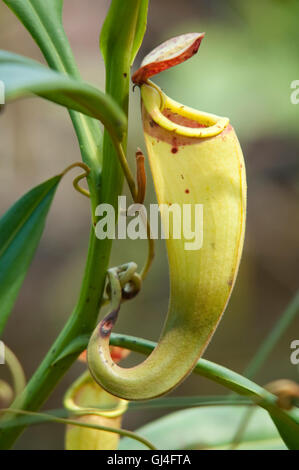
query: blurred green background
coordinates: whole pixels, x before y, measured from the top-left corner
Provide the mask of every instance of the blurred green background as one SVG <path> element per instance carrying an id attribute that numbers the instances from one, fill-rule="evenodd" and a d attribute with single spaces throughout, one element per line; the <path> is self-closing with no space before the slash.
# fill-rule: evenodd
<path id="1" fill-rule="evenodd" d="M 163 73 L 155 79 L 167 94 L 178 101 L 202 110 L 229 117 L 239 136 L 246 161 L 248 180 L 248 214 L 245 247 L 238 280 L 226 313 L 204 356 L 241 373 L 298 288 L 299 178 L 299 106 L 291 103 L 291 82 L 299 79 L 299 30 L 298 26 L 299 4 L 298 0 L 185 0 L 150 0 L 148 26 L 144 42 L 134 65 L 135 70 L 144 56 L 155 46 L 172 36 L 187 32 L 205 31 L 206 35 L 198 54 L 190 61 Z M 72 175 L 68 175 L 58 189 L 43 238 L 2 339 L 17 353 L 29 378 L 65 322 L 76 301 L 83 272 L 89 232 L 89 202 L 72 189 Z M 28 189 L 80 159 L 76 138 L 66 111 L 41 99 L 31 99 L 9 105 L 1 116 L 0 129 L 0 185 L 1 191 L 0 208 L 1 214 Z M 64 13 L 65 27 L 84 78 L 104 89 L 104 65 L 98 49 L 99 32 L 109 6 L 109 0 L 65 0 Z M 163 323 L 168 304 L 168 272 L 164 243 L 158 242 L 155 263 L 140 295 L 123 307 L 116 331 L 157 340 Z M 44 62 L 39 50 L 29 35 L 5 5 L 0 2 L 0 47 Z M 299 337 L 299 319 L 289 329 L 256 379 L 261 385 L 280 378 L 298 379 L 298 367 L 290 363 L 290 342 Z M 64 426 L 51 424 L 31 428 L 19 439 L 16 449 L 63 449 Z M 139 108 L 139 90 L 131 94 L 130 130 L 128 152 L 131 165 L 134 169 L 134 153 L 137 146 L 145 150 Z M 110 265 L 134 260 L 141 264 L 146 254 L 146 242 L 115 241 Z M 197 376 L 191 376 L 171 395 L 190 395 L 226 393 L 225 389 Z M 75 363 L 46 404 L 45 409 L 61 407 L 64 390 L 85 367 Z M 138 410 L 127 413 L 123 426 L 133 429 L 169 411 Z M 146 203 L 154 202 L 155 196 L 151 181 L 149 181 Z M 136 363 L 141 357 L 131 355 L 126 364 Z M 0 377 L 6 377 L 6 370 L 1 366 Z"/>

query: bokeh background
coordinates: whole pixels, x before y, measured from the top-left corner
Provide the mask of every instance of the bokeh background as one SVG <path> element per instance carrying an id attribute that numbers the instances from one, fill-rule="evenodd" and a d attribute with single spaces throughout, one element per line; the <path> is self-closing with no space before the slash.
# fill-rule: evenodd
<path id="1" fill-rule="evenodd" d="M 248 215 L 245 248 L 239 275 L 229 306 L 204 357 L 242 372 L 298 288 L 299 178 L 299 106 L 291 103 L 291 82 L 299 78 L 298 46 L 299 42 L 298 16 L 299 4 L 298 0 L 185 0 L 150 0 L 147 32 L 134 66 L 138 67 L 144 55 L 157 45 L 172 36 L 191 31 L 205 31 L 206 35 L 198 55 L 188 62 L 161 74 L 155 80 L 172 98 L 195 108 L 230 117 L 243 146 L 248 176 Z M 89 230 L 89 202 L 72 189 L 72 175 L 68 175 L 58 189 L 42 240 L 2 339 L 13 349 L 23 363 L 27 377 L 30 377 L 64 324 L 76 301 L 83 273 Z M 0 119 L 0 213 L 4 212 L 22 193 L 80 159 L 76 138 L 66 110 L 37 98 L 17 102 L 6 107 Z M 104 89 L 104 65 L 98 47 L 99 32 L 109 6 L 109 0 L 64 0 L 64 24 L 84 79 Z M 156 260 L 140 295 L 123 307 L 116 331 L 153 339 L 158 339 L 167 308 L 168 298 L 168 271 L 164 243 L 158 241 Z M 261 385 L 280 378 L 298 379 L 299 367 L 290 363 L 290 342 L 299 337 L 298 318 L 283 336 L 278 346 L 256 378 Z M 44 62 L 39 50 L 29 35 L 2 1 L 0 7 L 0 47 Z M 19 449 L 63 449 L 64 426 L 46 424 L 27 430 L 15 446 Z M 139 90 L 131 94 L 128 155 L 133 169 L 135 147 L 144 148 L 139 109 Z M 110 265 L 133 260 L 143 263 L 146 247 L 145 242 L 115 241 Z M 224 394 L 226 390 L 205 379 L 191 376 L 171 395 Z M 45 405 L 45 409 L 62 407 L 63 392 L 85 367 L 77 363 L 70 370 Z M 125 417 L 124 426 L 133 430 L 170 410 L 146 410 L 130 411 Z M 146 202 L 154 202 L 155 196 L 150 180 Z M 132 355 L 127 364 L 142 359 Z M 5 377 L 6 371 L 2 365 L 0 376 Z"/>

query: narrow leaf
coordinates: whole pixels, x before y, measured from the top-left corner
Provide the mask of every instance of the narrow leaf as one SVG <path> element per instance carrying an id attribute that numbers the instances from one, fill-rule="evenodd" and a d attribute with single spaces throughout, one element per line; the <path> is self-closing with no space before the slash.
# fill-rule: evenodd
<path id="1" fill-rule="evenodd" d="M 64 74 L 80 79 L 80 74 L 69 42 L 64 30 L 62 20 L 62 14 L 63 0 L 29 0 L 25 1 L 7 0 L 3 0 L 7 5 L 18 18 L 29 32 L 41 50 L 47 62 L 51 68 Z M 94 158 L 101 163 L 101 156 L 102 134 L 97 121 L 85 115 L 80 115 L 71 109 L 69 110 L 78 139 L 83 160 L 90 166 Z"/>
<path id="2" fill-rule="evenodd" d="M 71 109 L 75 110 L 92 117 L 100 120 L 111 134 L 121 139 L 126 123 L 126 118 L 123 112 L 111 97 L 81 80 L 74 79 L 55 71 L 51 70 L 35 61 L 6 51 L 0 51 L 0 79 L 5 83 L 5 96 L 7 101 L 28 96 L 35 94 Z"/>
<path id="3" fill-rule="evenodd" d="M 1 307 L 0 312 L 0 334 L 1 334 L 18 294 L 41 237 L 49 209 L 58 184 L 61 179 L 61 175 L 58 175 L 37 186 L 28 192 L 15 203 L 0 219 L 0 303 Z"/>
<path id="4" fill-rule="evenodd" d="M 62 21 L 62 14 L 63 0 L 57 0 L 28 0 L 24 1 L 14 0 L 4 0 L 4 3 L 9 7 L 22 23 L 29 32 L 42 51 L 47 61 L 51 67 L 57 70 L 63 71 L 74 76 L 79 76 L 78 72 L 70 45 L 63 28 Z"/>
<path id="5" fill-rule="evenodd" d="M 238 397 L 234 397 L 228 398 L 227 395 L 219 396 L 179 396 L 153 399 L 153 400 L 130 402 L 128 407 L 130 411 L 131 410 L 147 409 L 162 408 L 166 409 L 169 408 L 184 408 L 204 406 L 215 406 L 228 405 L 232 406 L 249 405 L 253 404 L 249 400 Z"/>
<path id="6" fill-rule="evenodd" d="M 296 429 L 291 429 L 290 426 L 281 419 L 274 414 L 271 414 L 272 419 L 276 426 L 278 430 L 280 435 L 290 450 L 299 450 L 299 434 L 298 427 L 296 431 Z M 299 411 L 297 408 L 297 417 L 299 421 Z"/>
<path id="7" fill-rule="evenodd" d="M 248 408 L 243 406 L 237 407 L 224 406 L 220 407 L 215 407 L 212 406 L 204 408 L 196 408 L 180 411 L 167 415 L 144 426 L 136 431 L 140 435 L 150 440 L 159 449 L 172 450 L 195 449 L 210 449 L 217 448 L 228 449 L 230 446 L 246 409 Z M 242 438 L 242 443 L 236 448 L 241 449 L 286 449 L 284 444 L 271 420 L 265 411 L 261 409 L 257 409 L 247 429 Z M 140 443 L 132 442 L 126 438 L 120 440 L 119 450 L 140 450 L 145 448 Z"/>
<path id="8" fill-rule="evenodd" d="M 130 63 L 132 64 L 142 42 L 146 28 L 148 5 L 148 0 L 126 0 L 126 3 L 121 0 L 112 0 L 108 13 L 101 31 L 100 40 L 100 47 L 105 63 L 107 64 L 109 55 L 111 51 L 116 49 L 124 55 L 130 54 Z M 126 27 L 123 23 L 122 19 L 126 17 L 126 13 L 132 15 L 132 11 L 135 15 L 135 30 L 132 28 L 129 35 L 127 35 Z"/>
<path id="9" fill-rule="evenodd" d="M 143 40 L 147 25 L 147 21 L 148 7 L 149 0 L 145 0 L 143 1 L 142 1 L 140 6 L 139 11 L 136 30 L 132 48 L 131 59 L 131 65 L 132 65 L 138 52 Z"/>

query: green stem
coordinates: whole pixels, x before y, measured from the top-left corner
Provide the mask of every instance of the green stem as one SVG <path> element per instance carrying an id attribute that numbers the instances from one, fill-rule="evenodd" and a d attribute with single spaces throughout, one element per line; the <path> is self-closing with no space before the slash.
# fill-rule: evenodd
<path id="1" fill-rule="evenodd" d="M 249 398 L 255 403 L 268 411 L 272 415 L 277 417 L 294 428 L 294 432 L 299 433 L 299 417 L 296 411 L 286 411 L 279 408 L 276 404 L 276 397 L 272 394 L 260 386 L 239 374 L 219 365 L 204 359 L 200 359 L 194 369 L 193 372 L 209 379 L 219 384 L 224 386 L 232 391 Z M 126 348 L 144 354 L 148 354 L 156 347 L 156 343 L 154 342 L 130 336 L 111 333 L 110 344 Z"/>
<path id="2" fill-rule="evenodd" d="M 95 236 L 93 228 L 91 231 L 89 249 L 85 272 L 78 303 L 67 323 L 39 367 L 34 374 L 23 392 L 17 398 L 11 407 L 14 408 L 33 411 L 39 409 L 62 377 L 84 347 L 82 347 L 77 351 L 64 357 L 60 361 L 56 362 L 54 360 L 60 356 L 70 343 L 80 336 L 86 334 L 90 334 L 94 327 L 97 317 L 103 288 L 106 275 L 106 271 L 101 263 L 99 263 L 99 259 L 106 260 L 108 263 L 109 255 L 102 244 Z M 9 449 L 23 430 L 23 426 L 16 427 L 3 430 L 0 433 L 0 449 Z"/>
<path id="3" fill-rule="evenodd" d="M 62 331 L 31 379 L 24 391 L 13 404 L 12 408 L 34 411 L 39 409 L 76 358 L 83 349 L 82 343 L 74 352 L 65 356 L 63 352 L 82 335 L 90 335 L 95 326 L 102 297 L 110 254 L 112 241 L 108 239 L 97 240 L 92 226 L 90 237 L 87 261 L 78 303 Z M 77 133 L 83 160 L 91 169 L 89 180 L 89 187 L 91 195 L 92 212 L 101 201 L 116 206 L 118 196 L 121 192 L 123 179 L 121 168 L 112 141 L 106 131 L 104 135 L 103 152 L 103 168 L 101 178 L 102 185 L 99 191 L 99 182 L 100 172 L 98 154 L 99 147 L 94 127 L 94 121 L 90 121 L 78 113 L 70 113 Z M 106 91 L 114 98 L 128 116 L 128 105 L 131 52 L 141 0 L 131 0 L 127 8 L 123 6 L 119 20 L 122 25 L 121 31 L 115 44 L 115 51 L 109 55 L 106 65 Z M 16 426 L 11 428 L 3 429 L 0 433 L 0 449 L 10 448 L 23 430 L 25 426 Z M 71 67 L 64 61 L 56 61 L 54 52 L 48 49 L 47 53 L 49 62 L 49 55 L 53 59 L 51 65 L 60 70 L 71 71 Z M 123 145 L 127 144 L 124 137 Z"/>

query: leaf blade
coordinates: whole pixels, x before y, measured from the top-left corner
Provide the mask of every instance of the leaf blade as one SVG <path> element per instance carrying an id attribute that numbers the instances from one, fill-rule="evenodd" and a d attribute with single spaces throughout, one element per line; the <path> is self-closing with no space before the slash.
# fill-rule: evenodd
<path id="1" fill-rule="evenodd" d="M 6 51 L 0 51 L 0 79 L 5 83 L 5 96 L 8 101 L 28 96 L 35 94 L 61 105 L 100 120 L 109 131 L 118 138 L 121 138 L 126 125 L 126 118 L 123 112 L 117 104 L 111 97 L 83 81 L 72 78 L 47 68 L 35 61 Z"/>
<path id="2" fill-rule="evenodd" d="M 171 450 L 196 449 L 228 448 L 230 445 L 243 414 L 248 407 L 240 406 L 231 407 L 229 406 L 215 407 L 211 406 L 204 408 L 195 408 L 172 413 L 150 423 L 135 431 L 140 435 L 149 439 L 160 449 Z M 243 442 L 241 448 L 244 446 L 251 449 L 262 448 L 274 448 L 285 449 L 284 443 L 280 438 L 273 424 L 265 411 L 261 409 L 256 409 L 250 425 L 243 438 Z M 128 450 L 143 449 L 142 445 L 138 443 L 133 443 L 125 438 L 120 440 L 119 450 Z"/>
<path id="3" fill-rule="evenodd" d="M 118 0 L 112 0 L 108 13 L 101 31 L 100 40 L 100 49 L 105 62 L 107 64 L 109 55 L 113 49 L 122 50 L 123 55 L 130 54 L 130 63 L 131 66 L 140 47 L 146 30 L 147 20 L 148 4 L 149 0 L 127 0 L 127 2 L 123 2 Z M 126 36 L 128 40 L 127 44 L 123 42 L 122 35 L 123 29 L 122 20 L 129 9 L 131 11 L 136 10 L 136 22 L 135 29 L 131 31 L 131 37 L 129 37 L 124 34 L 124 39 Z"/>
<path id="4" fill-rule="evenodd" d="M 132 47 L 131 58 L 131 65 L 132 65 L 138 52 L 143 40 L 147 25 L 147 21 L 148 7 L 149 0 L 144 0 L 141 4 L 140 6 L 135 34 L 135 35 Z"/>
<path id="5" fill-rule="evenodd" d="M 64 31 L 62 23 L 62 13 L 63 1 L 59 0 L 47 0 L 47 3 L 42 0 L 28 0 L 24 2 L 13 0 L 4 0 L 4 2 L 13 12 L 28 31 L 43 53 L 51 68 L 65 72 L 74 76 L 79 77 L 79 75 L 70 45 Z"/>
<path id="6" fill-rule="evenodd" d="M 0 335 L 3 330 L 9 315 L 17 297 L 22 284 L 40 240 L 45 224 L 47 215 L 49 210 L 55 193 L 62 176 L 58 175 L 37 186 L 29 191 L 16 202 L 0 219 L 0 302 L 1 306 L 0 317 Z"/>
<path id="7" fill-rule="evenodd" d="M 70 44 L 63 28 L 62 13 L 63 1 L 61 0 L 29 0 L 23 2 L 12 0 L 3 0 L 21 22 L 31 35 L 41 50 L 49 66 L 53 69 L 67 75 L 80 79 L 80 75 Z M 81 152 L 83 160 L 90 166 L 94 164 L 101 164 L 102 158 L 102 133 L 96 121 L 88 116 L 70 110 L 70 114 L 80 145 Z"/>

